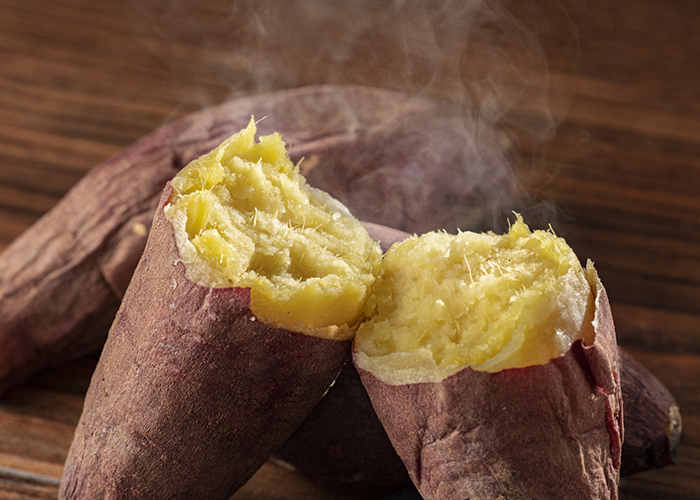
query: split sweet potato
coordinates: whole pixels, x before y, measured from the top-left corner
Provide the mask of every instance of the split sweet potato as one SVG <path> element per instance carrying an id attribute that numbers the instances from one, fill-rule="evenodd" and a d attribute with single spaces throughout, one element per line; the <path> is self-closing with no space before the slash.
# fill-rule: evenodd
<path id="1" fill-rule="evenodd" d="M 327 489 L 340 492 L 352 491 L 369 495 L 381 495 L 412 484 L 401 459 L 396 453 L 374 410 L 354 364 L 348 363 L 332 387 L 304 422 L 274 455 L 275 459 Z M 622 476 L 675 464 L 682 427 L 680 411 L 673 397 L 665 386 L 647 369 L 619 347 L 618 356 L 623 399 L 625 439 L 623 444 L 620 471 Z M 374 224 L 366 224 L 369 234 L 382 245 L 382 250 L 386 252 L 394 243 L 408 238 L 410 234 Z"/>
<path id="2" fill-rule="evenodd" d="M 480 227 L 509 197 L 513 189 L 512 176 L 502 147 L 495 136 L 481 134 L 477 140 L 457 114 L 443 103 L 382 90 L 357 87 L 321 86 L 239 99 L 192 114 L 165 126 L 92 170 L 56 207 L 0 254 L 0 392 L 48 366 L 57 366 L 100 349 L 144 247 L 153 216 L 165 183 L 192 159 L 208 151 L 228 135 L 245 125 L 251 114 L 268 117 L 258 125 L 267 131 L 280 130 L 291 144 L 290 153 L 295 162 L 304 157 L 301 167 L 311 184 L 325 188 L 364 218 L 418 232 L 443 227 Z M 649 399 L 641 398 L 637 408 L 641 445 L 631 449 L 647 458 L 636 460 L 634 469 L 664 466 L 673 455 L 669 448 L 674 441 L 657 436 L 669 424 L 666 409 L 648 411 Z M 368 231 L 392 231 L 383 226 L 368 224 Z"/>
<path id="3" fill-rule="evenodd" d="M 561 499 L 616 498 L 623 437 L 622 400 L 615 333 L 606 294 L 591 264 L 585 271 L 564 241 L 547 232 L 533 232 L 519 219 L 505 236 L 464 233 L 453 235 L 434 233 L 405 240 L 388 251 L 368 302 L 370 319 L 361 325 L 355 340 L 353 359 L 379 418 L 416 487 L 424 498 L 506 498 Z"/>
<path id="4" fill-rule="evenodd" d="M 290 155 L 295 163 L 304 158 L 301 167 L 310 184 L 325 190 L 349 207 L 358 218 L 415 232 L 439 228 L 478 227 L 509 199 L 514 189 L 513 175 L 504 149 L 495 134 L 480 130 L 478 137 L 449 103 L 374 88 L 324 85 L 241 98 L 188 115 L 160 128 L 90 171 L 52 210 L 15 240 L 0 255 L 0 393 L 48 367 L 61 365 L 100 349 L 144 248 L 155 209 L 165 184 L 186 164 L 217 146 L 222 140 L 244 127 L 251 115 L 266 117 L 259 125 L 261 133 L 280 132 L 290 146 Z"/>
<path id="5" fill-rule="evenodd" d="M 270 457 L 271 451 L 284 442 L 326 392 L 348 358 L 350 339 L 361 316 L 367 292 L 378 270 L 381 251 L 357 220 L 347 213 L 345 207 L 322 192 L 309 187 L 287 156 L 281 138 L 275 134 L 254 141 L 255 128 L 253 123 L 204 157 L 194 161 L 166 185 L 144 252 L 114 322 L 90 386 L 65 467 L 60 490 L 61 499 L 133 498 L 154 499 L 190 498 L 227 499 Z"/>

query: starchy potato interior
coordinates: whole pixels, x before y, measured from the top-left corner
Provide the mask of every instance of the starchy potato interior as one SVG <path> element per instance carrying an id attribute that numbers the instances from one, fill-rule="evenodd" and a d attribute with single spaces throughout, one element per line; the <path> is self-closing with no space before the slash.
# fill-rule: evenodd
<path id="1" fill-rule="evenodd" d="M 228 139 L 212 152 L 192 162 L 171 181 L 175 192 L 165 212 L 175 228 L 178 249 L 189 279 L 207 287 L 246 287 L 251 289 L 251 309 L 257 318 L 269 324 L 312 335 L 350 338 L 355 332 L 351 329 L 362 314 L 369 287 L 375 279 L 381 255 L 378 244 L 371 240 L 361 223 L 351 216 L 345 207 L 322 191 L 311 188 L 288 157 L 284 142 L 277 133 L 255 140 L 256 126 L 252 119 L 247 128 Z"/>
<path id="2" fill-rule="evenodd" d="M 477 370 L 492 371 L 545 363 L 565 353 L 574 341 L 582 337 L 587 344 L 593 343 L 594 330 L 592 326 L 594 302 L 589 276 L 594 270 L 585 271 L 576 256 L 564 240 L 550 231 L 531 231 L 519 216 L 507 235 L 480 233 L 431 233 L 395 244 L 387 253 L 367 303 L 369 319 L 360 326 L 354 343 L 359 365 L 389 383 L 410 383 L 441 380 L 468 365 Z"/>

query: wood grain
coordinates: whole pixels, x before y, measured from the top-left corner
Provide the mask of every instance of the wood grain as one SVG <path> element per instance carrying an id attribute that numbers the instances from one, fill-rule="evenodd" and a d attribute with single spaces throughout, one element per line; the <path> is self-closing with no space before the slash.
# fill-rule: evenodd
<path id="1" fill-rule="evenodd" d="M 375 2 L 345 2 L 346 9 L 299 0 L 274 10 L 270 2 L 178 1 L 117 2 L 78 0 L 0 0 L 0 250 L 9 244 L 61 198 L 88 170 L 166 122 L 233 97 L 318 83 L 366 84 L 456 100 L 468 117 L 483 116 L 520 152 L 516 167 L 523 191 L 511 204 L 534 225 L 552 225 L 582 257 L 593 259 L 609 294 L 620 343 L 670 388 L 682 411 L 684 426 L 679 465 L 623 479 L 621 499 L 700 499 L 700 205 L 700 30 L 700 4 L 691 1 L 665 2 L 659 0 L 506 2 L 514 17 L 500 23 L 510 30 L 484 29 L 466 37 L 465 10 L 442 12 L 437 1 L 426 1 L 415 14 L 415 2 L 404 2 L 400 15 L 382 10 Z M 55 498 L 58 478 L 94 360 L 84 360 L 38 377 L 0 398 L 0 499 Z M 329 498 L 328 494 L 270 463 L 238 495 L 242 498 Z M 498 96 L 506 101 L 488 106 L 479 97 Z M 440 36 L 420 36 L 438 25 Z M 502 229 L 505 221 L 493 221 L 494 229 Z M 255 27 L 269 26 L 266 37 Z"/>

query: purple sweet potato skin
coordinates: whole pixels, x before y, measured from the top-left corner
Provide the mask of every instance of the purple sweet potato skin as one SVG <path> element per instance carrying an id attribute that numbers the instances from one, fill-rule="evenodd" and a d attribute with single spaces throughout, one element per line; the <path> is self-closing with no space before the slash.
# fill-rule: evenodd
<path id="1" fill-rule="evenodd" d="M 619 349 L 620 375 L 624 403 L 625 435 L 622 451 L 621 475 L 627 475 L 650 469 L 658 468 L 678 463 L 678 449 L 682 427 L 682 421 L 678 405 L 670 392 L 653 374 L 624 350 Z"/>
<path id="2" fill-rule="evenodd" d="M 274 448 L 284 442 L 325 393 L 349 357 L 350 343 L 317 338 L 266 326 L 250 312 L 250 289 L 234 288 L 211 289 L 189 282 L 178 256 L 171 224 L 161 210 L 173 191 L 168 184 L 163 195 L 146 248 L 114 322 L 90 386 L 65 467 L 60 488 L 60 499 L 130 498 L 135 499 L 228 499 L 270 456 Z"/>
<path id="3" fill-rule="evenodd" d="M 325 190 L 346 204 L 357 218 L 412 231 L 457 227 L 473 229 L 492 218 L 515 192 L 514 177 L 506 152 L 496 135 L 476 135 L 448 103 L 381 89 L 355 86 L 321 85 L 235 99 L 194 113 L 167 124 L 94 168 L 51 210 L 0 253 L 0 393 L 47 368 L 63 365 L 100 349 L 146 243 L 146 234 L 165 184 L 186 164 L 217 146 L 225 138 L 245 127 L 253 114 L 259 121 L 259 134 L 281 133 L 295 162 L 305 158 L 300 167 L 311 185 Z"/>
<path id="4" fill-rule="evenodd" d="M 501 498 L 516 499 L 616 499 L 623 432 L 622 404 L 615 333 L 605 290 L 600 286 L 598 301 L 599 324 L 594 346 L 585 346 L 578 340 L 565 355 L 547 364 L 492 373 L 480 372 L 467 368 L 438 383 L 388 385 L 362 369 L 358 370 L 379 418 L 420 493 L 427 499 L 462 499 L 481 500 Z"/>
<path id="5" fill-rule="evenodd" d="M 352 363 L 347 363 L 332 387 L 298 429 L 273 455 L 273 459 L 292 466 L 296 471 L 317 484 L 331 491 L 371 495 L 386 495 L 411 484 L 407 471 L 394 449 L 385 431 L 375 414 L 370 400 Z"/>
<path id="6" fill-rule="evenodd" d="M 394 450 L 373 408 L 356 369 L 352 363 L 347 363 L 335 383 L 309 416 L 282 447 L 275 452 L 274 457 L 294 467 L 299 473 L 330 490 L 342 492 L 352 491 L 372 495 L 382 494 L 409 485 L 411 481 L 401 460 Z M 648 470 L 661 468 L 678 463 L 678 447 L 680 439 L 681 421 L 677 403 L 666 387 L 648 370 L 623 349 L 618 348 L 619 366 L 623 397 L 625 438 L 622 449 L 620 475 L 625 476 Z"/>

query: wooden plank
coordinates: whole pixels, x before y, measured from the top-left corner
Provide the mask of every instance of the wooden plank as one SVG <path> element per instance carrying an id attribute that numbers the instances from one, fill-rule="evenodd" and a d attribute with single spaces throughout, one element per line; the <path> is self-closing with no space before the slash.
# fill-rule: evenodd
<path id="1" fill-rule="evenodd" d="M 233 96 L 325 82 L 375 84 L 453 98 L 469 117 L 493 113 L 517 152 L 516 165 L 525 193 L 511 202 L 536 224 L 552 226 L 570 241 L 581 257 L 594 259 L 610 295 L 620 341 L 670 388 L 680 404 L 685 426 L 679 465 L 623 479 L 621 499 L 700 499 L 700 372 L 700 337 L 697 326 L 700 315 L 700 45 L 700 2 L 684 1 L 669 4 L 660 0 L 565 2 L 504 1 L 521 25 L 522 46 L 514 44 L 515 34 L 493 32 L 491 41 L 454 28 L 463 12 L 451 11 L 452 17 L 427 12 L 439 2 L 404 3 L 409 22 L 403 25 L 386 4 L 373 4 L 374 14 L 327 3 L 245 4 L 184 0 L 172 9 L 160 9 L 156 2 L 127 3 L 86 0 L 0 0 L 0 221 L 0 251 L 60 199 L 89 169 L 168 120 Z M 0 499 L 55 498 L 60 471 L 95 361 L 94 357 L 42 375 L 0 398 Z M 235 498 L 338 498 L 269 463 Z M 513 101 L 486 103 L 479 99 L 514 95 Z M 251 10 L 257 5 L 270 8 L 265 15 Z M 257 27 L 268 27 L 266 37 Z"/>

